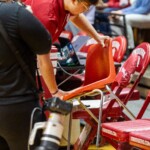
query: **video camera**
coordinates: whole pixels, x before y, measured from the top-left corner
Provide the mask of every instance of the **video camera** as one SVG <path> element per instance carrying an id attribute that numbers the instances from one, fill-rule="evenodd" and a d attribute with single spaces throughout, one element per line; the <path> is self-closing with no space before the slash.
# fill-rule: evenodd
<path id="1" fill-rule="evenodd" d="M 65 115 L 69 114 L 72 110 L 73 106 L 72 103 L 70 103 L 63 101 L 56 97 L 53 97 L 55 98 L 51 98 L 46 100 L 45 99 L 44 110 L 48 110 L 50 111 L 50 115 L 47 121 L 45 122 L 40 122 L 35 124 L 30 136 L 29 140 L 29 144 L 32 145 L 34 144 L 34 140 L 38 129 L 43 129 L 43 134 L 42 134 L 40 146 L 34 149 L 37 150 L 58 150 L 64 127 L 63 128 L 64 119 Z"/>

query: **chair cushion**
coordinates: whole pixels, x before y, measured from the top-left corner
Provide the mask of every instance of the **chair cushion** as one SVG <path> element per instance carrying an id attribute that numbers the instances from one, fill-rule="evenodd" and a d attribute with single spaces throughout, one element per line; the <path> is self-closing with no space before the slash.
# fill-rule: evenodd
<path id="1" fill-rule="evenodd" d="M 131 132 L 129 135 L 129 143 L 132 145 L 136 146 L 140 148 L 149 150 L 150 148 L 150 130 L 146 130 L 144 131 L 139 131 Z"/>
<path id="2" fill-rule="evenodd" d="M 140 120 L 136 120 L 120 122 L 104 123 L 102 125 L 102 135 L 107 137 L 109 138 L 113 138 L 115 140 L 123 142 L 128 142 L 129 140 L 129 133 L 135 131 L 150 130 L 150 120 L 146 119 L 138 119 Z"/>

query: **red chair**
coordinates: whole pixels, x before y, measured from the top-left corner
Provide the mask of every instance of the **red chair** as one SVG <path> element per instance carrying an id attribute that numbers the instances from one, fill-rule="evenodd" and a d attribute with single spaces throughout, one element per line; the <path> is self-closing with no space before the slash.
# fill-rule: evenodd
<path id="1" fill-rule="evenodd" d="M 119 36 L 112 38 L 112 49 L 114 50 L 112 50 L 114 61 L 120 63 L 122 60 L 127 48 L 127 41 L 125 37 L 123 36 Z M 80 50 L 80 52 L 88 53 L 88 50 L 90 46 L 97 43 L 94 39 L 90 38 L 87 42 Z M 75 41 L 78 37 L 78 36 L 82 35 L 83 36 L 87 36 L 87 33 L 83 32 L 79 32 L 76 36 L 73 37 L 72 41 Z M 99 34 L 102 35 L 104 34 Z"/>
<path id="2" fill-rule="evenodd" d="M 104 86 L 113 82 L 115 77 L 116 76 L 114 63 L 112 55 L 111 42 L 112 42 L 111 40 L 107 40 L 107 46 L 104 48 L 99 44 L 92 45 L 89 50 L 88 57 L 87 55 L 87 60 L 88 60 L 89 57 L 92 61 L 86 61 L 86 66 L 85 77 L 84 86 L 82 86 L 73 90 L 70 94 L 64 96 L 63 100 L 68 100 L 72 98 L 77 95 L 83 94 L 83 92 L 87 92 L 97 88 L 99 89 L 104 88 L 106 87 Z M 88 75 L 90 74 L 90 80 L 86 80 L 86 76 Z M 94 69 L 95 68 L 97 69 Z M 89 72 L 90 70 L 90 73 Z"/>
<path id="3" fill-rule="evenodd" d="M 125 62 L 121 68 L 114 81 L 111 86 L 112 91 L 119 97 L 123 89 L 126 87 L 130 84 L 130 80 L 132 76 L 135 72 L 139 74 L 137 78 L 130 88 L 127 96 L 123 99 L 122 98 L 122 103 L 125 105 L 130 98 L 136 86 L 140 80 L 146 69 L 147 68 L 150 61 L 150 44 L 148 43 L 142 43 L 136 48 L 134 50 L 130 56 Z M 104 106 L 102 110 L 102 122 L 110 121 L 116 121 L 122 119 L 129 120 L 128 116 L 127 115 L 123 113 L 123 108 L 119 106 L 121 105 L 117 103 L 116 103 L 115 99 L 108 95 L 106 95 L 106 99 L 110 101 L 105 105 Z M 97 124 L 93 118 L 84 110 L 79 110 L 73 113 L 73 118 L 82 119 L 84 119 L 88 125 L 88 129 L 90 125 L 90 129 L 88 135 L 88 136 L 84 142 L 83 141 L 81 143 L 82 135 L 83 135 L 85 131 L 82 132 L 80 137 L 75 145 L 79 145 L 83 142 L 82 149 L 86 150 L 91 142 L 95 136 L 97 131 Z M 74 90 L 72 93 L 68 94 L 65 98 L 65 100 L 72 99 L 75 97 L 82 95 L 82 93 L 91 90 L 98 88 L 98 85 L 91 76 L 91 78 L 90 82 L 85 82 L 86 84 L 79 88 Z M 91 108 L 89 109 L 98 119 L 99 113 L 99 108 Z M 98 80 L 99 83 L 101 83 L 101 80 Z M 95 84 L 94 85 L 94 86 L 91 85 Z"/>
<path id="4" fill-rule="evenodd" d="M 126 87 L 130 84 L 130 80 L 133 74 L 135 73 L 137 74 L 138 72 L 138 76 L 130 88 L 128 93 L 124 99 L 122 99 L 125 105 L 130 98 L 133 93 L 133 92 L 135 88 L 139 82 L 149 64 L 150 58 L 150 44 L 148 43 L 142 43 L 136 48 L 134 50 L 130 56 L 125 62 L 121 68 L 115 79 L 111 86 L 112 91 L 113 91 L 119 98 L 122 91 Z M 105 117 L 108 113 L 110 116 L 110 110 L 113 105 L 116 102 L 112 101 L 107 107 L 110 107 L 110 109 L 108 109 L 106 114 Z M 113 114 L 114 116 L 116 112 L 116 116 L 118 113 L 117 111 L 114 111 Z M 119 114 L 123 112 L 122 111 L 121 109 Z M 109 98 L 109 94 L 107 97 Z M 78 116 L 77 114 L 76 116 Z"/>

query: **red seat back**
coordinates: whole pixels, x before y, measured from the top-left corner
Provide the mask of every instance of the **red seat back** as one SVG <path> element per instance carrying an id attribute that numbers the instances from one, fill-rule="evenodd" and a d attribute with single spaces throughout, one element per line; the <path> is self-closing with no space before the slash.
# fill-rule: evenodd
<path id="1" fill-rule="evenodd" d="M 86 59 L 85 74 L 85 79 L 83 85 L 86 85 L 100 80 L 105 78 L 109 76 L 110 71 L 109 64 L 110 66 L 109 61 L 110 61 L 109 59 L 108 50 L 111 46 L 111 43 L 110 42 L 106 44 L 108 44 L 104 49 L 101 45 L 97 44 L 91 45 L 88 51 L 88 54 Z"/>
<path id="2" fill-rule="evenodd" d="M 124 63 L 120 69 L 117 75 L 116 74 L 115 82 L 113 82 L 112 86 L 113 90 L 115 86 L 120 86 L 122 88 L 126 87 L 130 82 L 131 78 L 133 73 L 135 72 L 138 60 L 138 55 L 134 54 L 131 54 L 129 57 Z"/>
<path id="3" fill-rule="evenodd" d="M 150 44 L 145 42 L 142 43 L 133 50 L 132 55 L 136 55 L 138 56 L 137 61 L 137 65 L 135 70 L 136 72 L 137 77 L 136 78 L 133 82 L 134 82 L 131 89 L 129 93 L 125 98 L 124 101 L 126 105 L 127 102 L 130 98 L 135 88 L 140 81 L 148 66 L 150 62 Z"/>
<path id="4" fill-rule="evenodd" d="M 69 100 L 69 99 L 81 94 L 85 92 L 92 91 L 90 90 L 105 88 L 105 85 L 113 82 L 116 75 L 114 63 L 112 55 L 111 42 L 111 40 L 107 40 L 106 43 L 107 46 L 104 48 L 99 44 L 92 45 L 90 48 L 87 58 L 86 66 L 85 71 L 85 81 L 82 87 L 77 88 L 75 89 L 67 95 L 65 95 L 63 99 L 65 100 Z"/>
<path id="5" fill-rule="evenodd" d="M 150 44 L 148 43 L 142 43 L 137 47 L 135 48 L 128 58 L 124 63 L 120 69 L 116 77 L 114 82 L 112 83 L 111 88 L 115 94 L 119 97 L 119 94 L 120 96 L 122 90 L 129 85 L 134 74 L 135 75 L 137 76 L 135 80 L 130 86 L 128 89 L 128 94 L 122 100 L 122 104 L 123 102 L 125 106 L 127 102 L 128 102 L 136 87 L 144 73 L 149 64 L 150 60 Z M 115 103 L 115 101 L 110 101 L 110 102 L 107 107 L 107 109 L 105 112 L 105 113 L 103 120 L 105 120 L 104 118 L 105 118 L 111 114 L 109 113 L 113 107 L 113 106 Z M 123 112 L 123 108 L 121 106 L 118 110 L 118 113 L 116 110 L 114 113 L 119 116 L 125 116 Z"/>
<path id="6" fill-rule="evenodd" d="M 123 36 L 118 36 L 112 39 L 112 49 L 114 61 L 120 63 L 122 60 L 127 48 L 127 41 L 125 37 Z"/>
<path id="7" fill-rule="evenodd" d="M 136 68 L 136 72 L 142 73 L 142 75 L 145 71 L 150 62 L 150 44 L 145 42 L 141 44 L 134 49 L 133 53 L 137 54 L 138 56 L 138 63 Z"/>

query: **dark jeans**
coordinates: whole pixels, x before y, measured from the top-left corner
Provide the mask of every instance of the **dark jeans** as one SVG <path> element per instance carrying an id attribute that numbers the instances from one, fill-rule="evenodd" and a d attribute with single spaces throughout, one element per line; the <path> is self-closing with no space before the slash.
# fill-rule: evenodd
<path id="1" fill-rule="evenodd" d="M 38 101 L 35 101 L 31 100 L 31 101 L 15 104 L 6 105 L 0 106 L 0 150 L 27 150 L 27 146 L 29 135 L 30 119 L 32 111 L 35 107 L 39 107 Z M 34 122 L 40 121 L 42 119 L 42 115 L 41 111 L 35 111 L 34 120 Z"/>

